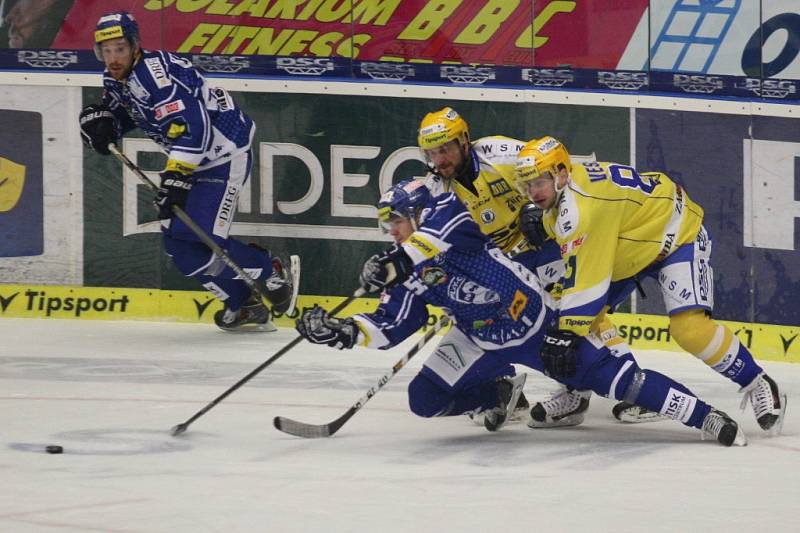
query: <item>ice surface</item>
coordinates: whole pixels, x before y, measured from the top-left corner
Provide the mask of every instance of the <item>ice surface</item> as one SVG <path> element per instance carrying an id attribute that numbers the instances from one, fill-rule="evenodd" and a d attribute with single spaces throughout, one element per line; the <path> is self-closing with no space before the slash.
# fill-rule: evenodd
<path id="1" fill-rule="evenodd" d="M 740 421 L 751 442 L 746 448 L 725 448 L 672 421 L 630 426 L 613 421 L 610 400 L 594 397 L 585 423 L 577 428 L 532 431 L 520 423 L 491 434 L 462 417 L 426 420 L 414 416 L 407 408 L 405 388 L 431 348 L 425 349 L 331 439 L 304 440 L 274 430 L 271 419 L 278 414 L 314 424 L 335 420 L 389 369 L 417 339 L 385 353 L 360 349 L 344 352 L 303 342 L 199 419 L 181 437 L 170 437 L 169 428 L 183 422 L 295 337 L 292 330 L 246 335 L 225 334 L 212 326 L 161 323 L 0 319 L 0 436 L 0 532 L 209 532 L 374 531 L 378 532 L 689 531 L 799 531 L 795 507 L 800 499 L 800 402 L 800 365 L 766 362 L 762 364 L 789 395 L 789 409 L 782 437 L 769 438 L 759 429 L 750 410 L 740 413 L 738 388 L 689 355 L 666 352 L 640 352 L 640 365 L 667 373 Z M 533 399 L 548 395 L 554 382 L 531 372 L 525 393 Z M 46 444 L 62 444 L 63 455 L 44 454 Z"/>

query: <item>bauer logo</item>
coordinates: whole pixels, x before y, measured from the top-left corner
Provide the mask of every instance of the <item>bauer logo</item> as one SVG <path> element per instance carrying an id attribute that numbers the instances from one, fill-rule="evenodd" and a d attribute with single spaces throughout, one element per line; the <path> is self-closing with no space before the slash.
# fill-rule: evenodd
<path id="1" fill-rule="evenodd" d="M 484 84 L 486 81 L 495 79 L 496 75 L 494 69 L 489 67 L 478 67 L 455 65 L 450 66 L 440 66 L 440 78 L 448 80 L 453 83 L 476 85 Z"/>
<path id="2" fill-rule="evenodd" d="M 600 85 L 616 90 L 636 91 L 648 84 L 648 75 L 643 72 L 623 72 L 601 71 L 597 73 L 597 80 Z"/>
<path id="3" fill-rule="evenodd" d="M 31 256 L 40 255 L 44 252 L 42 154 L 43 150 L 41 114 L 27 111 L 0 110 L 0 124 L 14 124 L 14 128 L 0 128 L 0 257 Z"/>
<path id="4" fill-rule="evenodd" d="M 332 60 L 328 58 L 297 57 L 297 58 L 292 57 L 290 58 L 278 58 L 276 62 L 278 69 L 283 70 L 290 74 L 297 75 L 314 76 L 318 76 L 322 75 L 328 71 L 334 71 L 334 64 Z"/>
<path id="5" fill-rule="evenodd" d="M 70 51 L 48 50 L 19 50 L 17 54 L 18 63 L 23 63 L 35 68 L 55 68 L 62 69 L 70 64 L 74 64 L 78 62 L 78 56 L 77 52 Z"/>
<path id="6" fill-rule="evenodd" d="M 406 79 L 415 77 L 415 70 L 412 65 L 392 63 L 363 62 L 360 66 L 361 72 L 373 79 L 380 80 L 397 81 L 401 81 Z"/>
<path id="7" fill-rule="evenodd" d="M 522 80 L 529 81 L 532 85 L 540 87 L 561 87 L 566 84 L 574 82 L 575 78 L 573 73 L 568 69 L 527 68 L 522 70 Z"/>
<path id="8" fill-rule="evenodd" d="M 675 87 L 680 89 L 685 92 L 699 94 L 711 94 L 719 90 L 723 89 L 724 85 L 722 78 L 717 76 L 699 75 L 673 74 L 673 83 Z"/>
<path id="9" fill-rule="evenodd" d="M 213 73 L 235 73 L 251 66 L 250 62 L 246 57 L 240 56 L 226 56 L 204 55 L 191 55 L 191 61 L 196 67 L 206 72 Z"/>
<path id="10" fill-rule="evenodd" d="M 744 81 L 735 83 L 735 88 L 749 91 L 760 97 L 767 98 L 783 99 L 790 95 L 797 95 L 797 82 L 786 80 L 775 80 L 771 79 L 763 80 L 756 78 L 747 78 Z"/>

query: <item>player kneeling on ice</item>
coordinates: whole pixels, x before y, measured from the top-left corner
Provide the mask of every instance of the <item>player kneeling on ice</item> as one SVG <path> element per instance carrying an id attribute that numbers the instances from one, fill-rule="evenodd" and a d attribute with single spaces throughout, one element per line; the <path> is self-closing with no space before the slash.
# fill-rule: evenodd
<path id="1" fill-rule="evenodd" d="M 409 180 L 392 187 L 381 197 L 378 208 L 380 222 L 397 243 L 388 250 L 369 259 L 362 270 L 361 283 L 369 292 L 384 291 L 376 312 L 335 319 L 319 306 L 305 311 L 297 323 L 298 332 L 309 341 L 342 349 L 360 345 L 382 349 L 392 348 L 426 324 L 428 317 L 427 304 L 443 307 L 456 322 L 409 386 L 410 409 L 421 417 L 450 416 L 484 410 L 486 428 L 493 432 L 503 426 L 519 398 L 526 375 L 516 376 L 513 364 L 524 364 L 577 389 L 589 389 L 614 399 L 625 400 L 662 413 L 717 439 L 722 445 L 744 445 L 747 440 L 734 420 L 700 400 L 682 384 L 656 372 L 639 368 L 630 351 L 615 357 L 599 340 L 589 337 L 558 337 L 547 334 L 558 318 L 548 295 L 530 270 L 506 257 L 480 229 L 452 192 L 434 198 L 421 181 Z"/>

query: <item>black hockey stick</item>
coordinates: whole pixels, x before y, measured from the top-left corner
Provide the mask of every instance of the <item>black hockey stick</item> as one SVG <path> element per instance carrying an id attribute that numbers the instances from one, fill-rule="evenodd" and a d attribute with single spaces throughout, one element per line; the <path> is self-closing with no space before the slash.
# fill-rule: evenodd
<path id="1" fill-rule="evenodd" d="M 396 362 L 391 371 L 382 376 L 375 385 L 370 388 L 367 392 L 340 417 L 329 423 L 320 425 L 309 424 L 293 420 L 289 418 L 279 416 L 274 418 L 273 425 L 280 431 L 296 436 L 306 438 L 320 438 L 332 436 L 376 394 L 389 382 L 391 378 L 403 368 L 411 358 L 415 356 L 426 343 L 440 330 L 449 323 L 449 318 L 445 316 L 426 333 L 421 340 L 404 355 L 401 359 Z"/>
<path id="2" fill-rule="evenodd" d="M 171 429 L 171 433 L 174 437 L 185 432 L 191 424 L 231 394 L 258 374 L 263 370 L 298 344 L 304 337 L 298 336 L 260 365 L 238 381 L 224 392 L 191 417 L 184 422 L 175 426 Z M 353 294 L 337 305 L 334 309 L 330 311 L 330 315 L 334 315 L 342 310 L 355 299 L 364 295 L 366 291 L 362 288 L 358 288 Z"/>
<path id="3" fill-rule="evenodd" d="M 184 210 L 177 206 L 172 205 L 172 212 L 216 255 L 237 274 L 239 278 L 245 282 L 257 298 L 269 300 L 266 296 L 264 291 L 255 280 L 236 263 L 229 256 L 202 228 L 198 226 Z M 123 153 L 117 147 L 114 143 L 108 143 L 108 150 L 133 172 L 154 192 L 158 191 L 159 187 L 145 175 L 143 171 Z M 293 304 L 285 314 L 290 314 L 294 308 Z M 296 290 L 296 287 L 298 280 L 294 280 Z M 292 264 L 295 265 L 295 259 L 292 259 Z"/>

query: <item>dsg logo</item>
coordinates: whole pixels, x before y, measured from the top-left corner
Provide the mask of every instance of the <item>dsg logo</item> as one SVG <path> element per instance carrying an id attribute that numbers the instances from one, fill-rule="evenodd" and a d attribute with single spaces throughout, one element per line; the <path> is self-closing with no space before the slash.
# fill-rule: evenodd
<path id="1" fill-rule="evenodd" d="M 250 68 L 250 62 L 246 57 L 240 56 L 226 56 L 204 55 L 192 55 L 191 60 L 194 65 L 205 72 L 214 73 L 234 73 L 238 72 L 244 68 Z"/>
<path id="2" fill-rule="evenodd" d="M 24 63 L 35 68 L 63 68 L 72 63 L 78 63 L 78 53 L 71 51 L 45 50 L 19 50 L 17 56 L 19 63 Z"/>
<path id="3" fill-rule="evenodd" d="M 752 92 L 760 97 L 769 98 L 786 98 L 788 95 L 797 93 L 797 86 L 796 82 L 788 80 L 780 80 L 768 79 L 762 80 L 758 78 L 746 78 L 744 82 L 736 83 L 735 87 L 739 89 L 744 89 Z"/>
<path id="4" fill-rule="evenodd" d="M 684 92 L 710 94 L 723 88 L 724 84 L 721 78 L 717 76 L 699 75 L 673 74 L 673 81 L 674 85 L 684 91 Z"/>
<path id="5" fill-rule="evenodd" d="M 624 72 L 600 71 L 597 75 L 597 80 L 599 84 L 615 90 L 625 90 L 632 91 L 637 90 L 648 84 L 648 75 L 643 72 Z"/>
<path id="6" fill-rule="evenodd" d="M 361 73 L 368 75 L 371 79 L 381 80 L 402 81 L 409 77 L 415 77 L 415 70 L 412 65 L 387 63 L 365 62 L 360 65 Z"/>
<path id="7" fill-rule="evenodd" d="M 533 86 L 548 87 L 560 87 L 568 83 L 574 82 L 574 74 L 568 69 L 527 68 L 522 70 L 522 79 L 531 82 Z"/>
<path id="8" fill-rule="evenodd" d="M 277 68 L 285 71 L 290 74 L 313 76 L 319 76 L 323 74 L 327 71 L 334 71 L 334 64 L 332 60 L 327 58 L 319 58 L 300 57 L 296 58 L 277 58 Z"/>
<path id="9" fill-rule="evenodd" d="M 453 83 L 458 83 L 474 85 L 480 85 L 491 79 L 495 79 L 495 73 L 494 68 L 486 67 L 454 66 L 440 66 L 440 77 L 448 80 Z"/>

